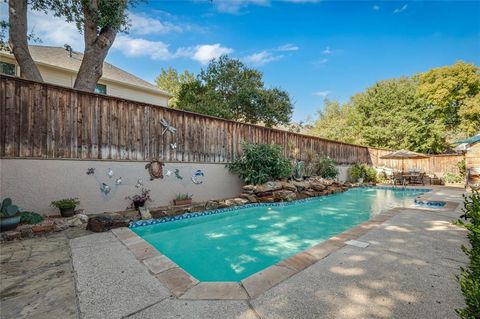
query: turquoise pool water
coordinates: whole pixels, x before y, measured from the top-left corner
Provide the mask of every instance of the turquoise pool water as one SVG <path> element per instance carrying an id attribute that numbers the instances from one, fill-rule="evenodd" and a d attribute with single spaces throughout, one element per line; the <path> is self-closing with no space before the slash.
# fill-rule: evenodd
<path id="1" fill-rule="evenodd" d="M 356 188 L 346 192 L 288 205 L 272 207 L 250 207 L 223 213 L 134 228 L 132 230 L 200 281 L 239 281 L 290 256 L 295 254 L 363 222 L 382 211 L 395 207 L 411 205 L 421 192 L 416 190 L 399 190 L 372 188 Z"/>

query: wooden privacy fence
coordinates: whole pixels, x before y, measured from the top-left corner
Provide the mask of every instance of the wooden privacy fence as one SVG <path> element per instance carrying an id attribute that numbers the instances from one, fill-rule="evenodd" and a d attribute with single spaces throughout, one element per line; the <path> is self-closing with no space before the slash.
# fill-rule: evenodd
<path id="1" fill-rule="evenodd" d="M 412 168 L 414 168 L 429 174 L 434 174 L 440 177 L 447 172 L 455 173 L 459 173 L 458 163 L 464 159 L 464 155 L 448 154 L 442 155 L 433 155 L 427 158 L 421 159 L 404 159 L 404 166 L 405 170 Z M 402 161 L 393 159 L 381 159 L 380 157 L 390 152 L 390 151 L 378 149 L 369 149 L 372 164 L 377 167 L 386 167 L 398 170 L 402 170 Z"/>
<path id="2" fill-rule="evenodd" d="M 307 153 L 311 151 L 329 156 L 339 164 L 368 163 L 373 165 L 401 169 L 401 161 L 379 159 L 390 151 L 343 143 L 285 131 L 231 121 L 109 96 L 95 94 L 49 84 L 35 82 L 7 76 L 0 76 L 0 156 L 13 158 L 18 157 L 64 159 L 149 160 L 156 159 L 168 162 L 175 161 L 186 162 L 221 163 L 231 162 L 240 152 L 240 144 L 243 140 L 258 143 L 274 143 L 281 146 L 285 155 L 291 158 L 305 159 Z M 457 171 L 456 163 L 464 156 L 439 156 L 426 159 L 405 161 L 405 168 L 414 167 L 430 173 Z M 176 129 L 175 134 L 165 129 L 163 120 Z"/>
<path id="3" fill-rule="evenodd" d="M 62 158 L 73 159 L 146 160 L 156 159 L 167 161 L 222 163 L 230 162 L 239 154 L 241 141 L 249 141 L 257 143 L 273 143 L 281 145 L 286 156 L 303 159 L 309 150 L 329 156 L 340 164 L 349 164 L 359 162 L 370 162 L 370 158 L 368 148 L 259 126 L 240 123 L 103 95 L 99 95 L 44 83 L 39 83 L 7 76 L 0 76 L 0 128 L 1 132 L 0 153 L 2 157 Z M 162 119 L 177 130 L 175 134 L 165 129 Z"/>

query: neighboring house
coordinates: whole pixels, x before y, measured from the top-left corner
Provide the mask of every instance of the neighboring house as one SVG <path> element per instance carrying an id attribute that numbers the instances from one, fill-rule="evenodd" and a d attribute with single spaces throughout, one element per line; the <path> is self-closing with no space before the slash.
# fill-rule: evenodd
<path id="1" fill-rule="evenodd" d="M 137 77 L 109 63 L 104 63 L 103 68 L 103 74 L 96 87 L 95 92 L 99 93 L 161 106 L 168 106 L 168 101 L 172 95 Z M 79 67 L 83 58 L 83 54 L 60 47 L 41 46 L 31 45 L 29 50 L 45 82 L 68 87 L 73 87 Z M 14 76 L 20 76 L 20 68 L 14 57 L 11 53 L 4 51 L 0 51 L 0 74 L 4 74 Z"/>

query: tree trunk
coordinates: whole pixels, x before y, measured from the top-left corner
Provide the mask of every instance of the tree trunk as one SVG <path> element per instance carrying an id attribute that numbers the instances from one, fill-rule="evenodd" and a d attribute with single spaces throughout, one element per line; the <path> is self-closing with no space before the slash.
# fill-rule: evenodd
<path id="1" fill-rule="evenodd" d="M 94 21 L 91 10 L 96 10 L 97 6 L 97 1 L 91 1 L 90 6 L 85 1 L 82 8 L 84 16 L 84 37 L 85 47 L 83 59 L 75 81 L 74 88 L 85 91 L 94 92 L 97 83 L 103 73 L 103 63 L 109 50 L 115 39 L 118 30 L 107 26 L 103 27 L 98 33 L 98 26 Z"/>
<path id="2" fill-rule="evenodd" d="M 9 25 L 10 29 L 9 34 L 9 43 L 16 60 L 20 67 L 21 72 L 20 76 L 27 79 L 42 82 L 43 80 L 37 66 L 33 60 L 28 49 L 27 22 L 27 0 L 9 0 Z"/>

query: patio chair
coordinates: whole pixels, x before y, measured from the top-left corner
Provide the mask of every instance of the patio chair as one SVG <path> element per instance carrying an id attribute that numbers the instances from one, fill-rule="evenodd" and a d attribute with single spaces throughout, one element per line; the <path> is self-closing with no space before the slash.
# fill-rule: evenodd
<path id="1" fill-rule="evenodd" d="M 393 172 L 393 182 L 394 186 L 398 184 L 397 183 L 400 185 L 403 185 L 403 176 L 401 172 Z"/>
<path id="2" fill-rule="evenodd" d="M 415 184 L 422 184 L 424 187 L 425 183 L 424 181 L 425 173 L 423 172 L 415 176 L 410 179 L 410 183 Z"/>

